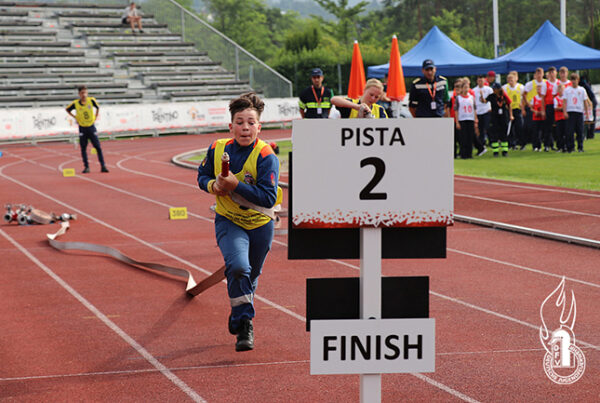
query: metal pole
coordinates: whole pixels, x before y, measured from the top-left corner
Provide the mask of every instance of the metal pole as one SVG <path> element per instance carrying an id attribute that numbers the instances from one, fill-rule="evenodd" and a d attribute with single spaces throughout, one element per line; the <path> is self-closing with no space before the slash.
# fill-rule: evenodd
<path id="1" fill-rule="evenodd" d="M 360 255 L 361 259 L 360 282 L 360 314 L 361 319 L 381 319 L 381 279 L 382 241 L 381 228 L 360 228 Z M 360 374 L 360 403 L 377 403 L 381 402 L 381 374 Z"/>
<path id="2" fill-rule="evenodd" d="M 560 3 L 560 19 L 561 17 L 560 23 L 561 31 L 565 36 L 566 34 L 566 0 L 561 0 Z"/>
<path id="3" fill-rule="evenodd" d="M 185 16 L 183 7 L 180 11 L 181 17 L 181 33 L 183 41 L 185 41 Z"/>
<path id="4" fill-rule="evenodd" d="M 496 58 L 498 57 L 499 37 L 499 32 L 498 11 L 498 2 L 497 0 L 493 0 L 493 25 L 494 47 L 494 57 Z"/>
<path id="5" fill-rule="evenodd" d="M 238 81 L 240 80 L 239 67 L 239 49 L 236 45 L 235 50 L 235 72 L 236 80 Z"/>
<path id="6" fill-rule="evenodd" d="M 342 93 L 342 81 L 341 64 L 339 63 L 337 64 L 338 82 L 338 95 L 341 95 Z"/>

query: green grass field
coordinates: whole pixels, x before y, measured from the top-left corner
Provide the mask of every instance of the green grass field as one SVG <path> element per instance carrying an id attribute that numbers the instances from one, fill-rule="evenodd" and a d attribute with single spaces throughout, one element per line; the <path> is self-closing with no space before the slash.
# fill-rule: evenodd
<path id="1" fill-rule="evenodd" d="M 470 160 L 455 160 L 454 172 L 458 175 L 463 175 L 507 180 L 577 189 L 600 191 L 600 134 L 593 139 L 587 140 L 584 144 L 585 153 L 576 152 L 569 154 L 550 152 L 532 152 L 530 144 L 524 151 L 509 151 L 508 157 L 493 157 L 491 150 L 481 157 L 475 157 Z M 287 156 L 291 148 L 291 141 L 279 141 L 281 168 L 282 172 L 287 171 Z M 204 157 L 204 153 L 188 160 L 200 162 Z"/>

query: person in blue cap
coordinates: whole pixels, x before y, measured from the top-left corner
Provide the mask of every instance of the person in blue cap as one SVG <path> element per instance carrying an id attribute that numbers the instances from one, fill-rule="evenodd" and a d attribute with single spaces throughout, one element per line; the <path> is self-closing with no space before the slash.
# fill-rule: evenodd
<path id="1" fill-rule="evenodd" d="M 449 99 L 447 78 L 436 74 L 436 67 L 432 59 L 425 59 L 422 64 L 422 70 L 423 76 L 414 80 L 409 95 L 409 109 L 413 117 L 441 117 L 448 116 L 447 106 Z"/>
<path id="2" fill-rule="evenodd" d="M 312 85 L 304 89 L 300 95 L 299 102 L 300 113 L 303 118 L 328 118 L 331 108 L 331 99 L 334 95 L 331 89 L 323 85 L 324 76 L 323 71 L 319 68 L 315 68 L 311 70 L 311 77 Z"/>

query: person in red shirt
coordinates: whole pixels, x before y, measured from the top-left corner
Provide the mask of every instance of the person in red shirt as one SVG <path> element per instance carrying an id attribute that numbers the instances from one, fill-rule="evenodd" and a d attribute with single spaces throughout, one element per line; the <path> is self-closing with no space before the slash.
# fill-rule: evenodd
<path id="1" fill-rule="evenodd" d="M 551 65 L 546 72 L 547 81 L 546 79 L 546 92 L 544 101 L 545 105 L 546 118 L 544 126 L 544 136 L 543 140 L 544 146 L 544 151 L 548 152 L 551 148 L 554 152 L 558 149 L 554 147 L 554 140 L 556 139 L 556 135 L 554 132 L 554 97 L 557 92 L 557 86 L 558 82 L 557 77 L 557 71 L 555 67 Z"/>
<path id="2" fill-rule="evenodd" d="M 559 152 L 567 152 L 566 143 L 566 132 L 567 128 L 566 124 L 568 116 L 568 114 L 566 111 L 566 100 L 564 96 L 564 87 L 561 83 L 557 83 L 557 93 L 554 98 L 554 117 L 556 128 L 556 144 Z"/>
<path id="3" fill-rule="evenodd" d="M 540 95 L 540 86 L 535 88 L 536 94 L 531 100 L 530 106 L 532 114 L 532 142 L 533 148 L 535 152 L 539 152 L 541 147 L 541 143 L 545 117 L 544 103 L 544 99 Z"/>

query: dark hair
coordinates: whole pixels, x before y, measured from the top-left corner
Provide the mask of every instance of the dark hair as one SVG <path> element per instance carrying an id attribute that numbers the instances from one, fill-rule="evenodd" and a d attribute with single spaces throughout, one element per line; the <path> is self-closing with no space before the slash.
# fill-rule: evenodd
<path id="1" fill-rule="evenodd" d="M 557 70 L 554 66 L 550 66 L 547 70 L 547 72 L 557 71 Z"/>
<path id="2" fill-rule="evenodd" d="M 241 111 L 248 109 L 252 109 L 256 111 L 259 119 L 264 109 L 264 103 L 254 92 L 244 94 L 237 98 L 231 101 L 229 105 L 229 109 L 231 116 L 232 121 L 235 114 Z"/>
<path id="3" fill-rule="evenodd" d="M 81 92 L 83 90 L 87 90 L 87 86 L 83 85 L 81 85 L 76 88 L 78 88 L 78 92 Z"/>

